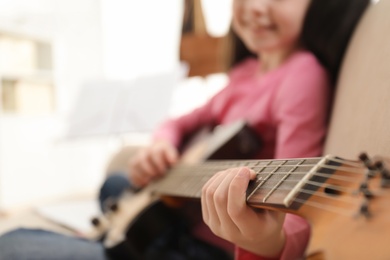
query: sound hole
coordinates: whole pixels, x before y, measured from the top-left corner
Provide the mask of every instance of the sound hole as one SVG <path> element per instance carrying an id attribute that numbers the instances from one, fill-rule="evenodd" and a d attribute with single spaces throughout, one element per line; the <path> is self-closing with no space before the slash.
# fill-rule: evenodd
<path id="1" fill-rule="evenodd" d="M 338 188 L 334 186 L 328 186 L 324 188 L 324 192 L 328 195 L 334 196 L 338 196 L 342 194 L 341 193 L 340 190 L 336 189 Z"/>

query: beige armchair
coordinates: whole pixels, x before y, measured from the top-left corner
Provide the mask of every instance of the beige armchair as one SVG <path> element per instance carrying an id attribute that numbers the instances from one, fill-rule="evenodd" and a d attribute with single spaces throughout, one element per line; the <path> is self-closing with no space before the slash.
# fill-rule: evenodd
<path id="1" fill-rule="evenodd" d="M 355 158 L 360 151 L 365 151 L 371 154 L 378 154 L 390 156 L 390 33 L 390 1 L 381 0 L 367 11 L 356 31 L 349 45 L 343 64 L 338 84 L 331 122 L 325 152 L 349 158 Z"/>

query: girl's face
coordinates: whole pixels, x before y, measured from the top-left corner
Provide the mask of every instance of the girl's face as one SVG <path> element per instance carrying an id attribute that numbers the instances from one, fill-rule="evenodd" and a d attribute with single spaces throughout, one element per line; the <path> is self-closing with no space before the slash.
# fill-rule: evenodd
<path id="1" fill-rule="evenodd" d="M 311 0 L 233 0 L 233 28 L 237 34 L 245 44 L 250 51 L 259 54 L 263 52 L 279 50 L 289 50 L 298 46 L 303 22 L 308 7 Z"/>

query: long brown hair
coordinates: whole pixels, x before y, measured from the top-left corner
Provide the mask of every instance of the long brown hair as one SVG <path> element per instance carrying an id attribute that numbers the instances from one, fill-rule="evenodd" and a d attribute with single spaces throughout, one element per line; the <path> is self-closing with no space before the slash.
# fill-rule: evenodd
<path id="1" fill-rule="evenodd" d="M 301 37 L 301 41 L 306 49 L 312 52 L 327 70 L 334 86 L 337 80 L 339 71 L 344 54 L 352 34 L 362 15 L 370 4 L 371 0 L 312 0 L 308 8 L 304 22 Z M 225 61 L 226 69 L 229 69 L 247 57 L 256 57 L 256 55 L 249 51 L 241 40 L 231 28 L 225 46 L 230 54 Z"/>

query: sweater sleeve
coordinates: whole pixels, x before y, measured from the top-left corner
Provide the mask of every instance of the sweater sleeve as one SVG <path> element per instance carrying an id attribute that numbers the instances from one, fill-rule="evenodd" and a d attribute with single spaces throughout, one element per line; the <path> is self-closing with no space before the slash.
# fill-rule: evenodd
<path id="1" fill-rule="evenodd" d="M 241 80 L 240 78 L 245 77 L 249 74 L 250 75 L 257 66 L 257 60 L 250 58 L 243 61 L 230 70 L 228 74 L 229 80 L 229 84 L 216 94 L 206 103 L 202 106 L 185 115 L 165 121 L 160 126 L 153 134 L 153 140 L 160 139 L 168 140 L 177 147 L 179 146 L 182 138 L 186 134 L 194 132 L 203 126 L 219 124 L 222 116 L 229 108 L 232 96 L 236 87 L 238 87 L 236 82 Z"/>
<path id="2" fill-rule="evenodd" d="M 184 115 L 176 118 L 172 118 L 167 120 L 161 124 L 157 130 L 153 134 L 153 140 L 160 140 L 162 139 L 167 140 L 177 147 L 179 146 L 182 139 L 186 134 L 192 133 L 204 126 L 212 125 L 216 123 L 217 116 L 216 115 L 216 109 L 222 105 L 226 101 L 228 94 L 228 85 L 216 94 L 207 102 L 203 105 Z"/>
<path id="3" fill-rule="evenodd" d="M 284 230 L 286 237 L 286 242 L 283 250 L 279 258 L 267 258 L 260 256 L 256 255 L 241 248 L 236 247 L 235 254 L 236 255 L 235 259 L 238 260 L 277 260 L 275 259 L 284 260 L 292 260 L 301 259 L 303 255 L 309 240 L 310 234 L 310 227 L 306 220 L 298 216 L 290 214 L 287 214 L 284 224 Z"/>
<path id="4" fill-rule="evenodd" d="M 248 58 L 238 64 L 228 72 L 229 81 L 228 85 L 221 90 L 210 99 L 207 103 L 187 114 L 177 118 L 170 119 L 162 123 L 158 129 L 153 133 L 153 140 L 160 139 L 168 140 L 177 147 L 179 146 L 183 136 L 189 133 L 192 133 L 204 126 L 211 125 L 215 125 L 220 123 L 224 115 L 230 107 L 232 100 L 235 88 L 239 87 L 237 83 L 241 81 L 242 78 L 252 74 L 257 67 L 258 59 Z"/>
<path id="5" fill-rule="evenodd" d="M 187 114 L 176 118 L 169 119 L 162 123 L 153 134 L 153 140 L 167 140 L 175 146 L 178 148 L 184 135 L 199 128 L 200 126 L 212 121 L 210 113 L 206 113 L 209 109 L 210 103 L 208 103 L 203 106 L 198 108 Z"/>

